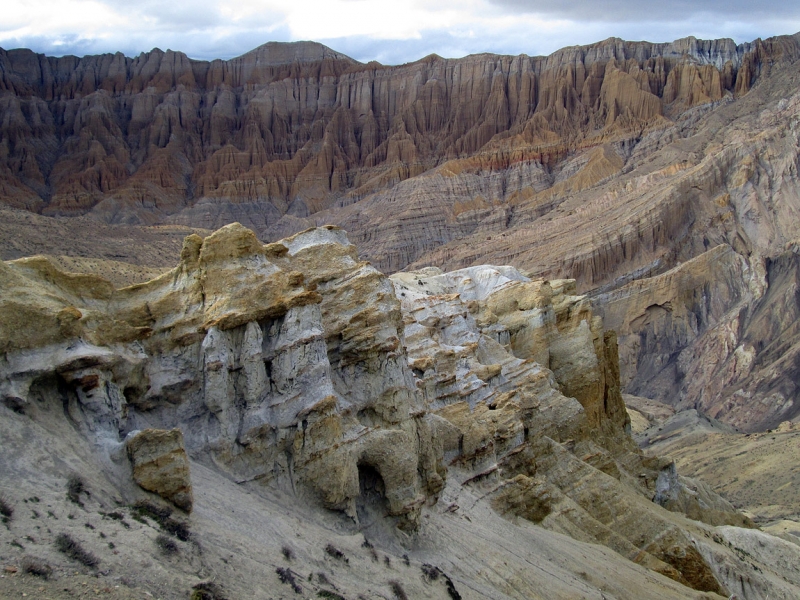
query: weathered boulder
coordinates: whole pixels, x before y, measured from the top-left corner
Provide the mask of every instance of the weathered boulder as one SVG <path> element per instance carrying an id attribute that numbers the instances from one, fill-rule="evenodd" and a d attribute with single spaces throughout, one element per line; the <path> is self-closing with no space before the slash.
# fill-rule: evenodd
<path id="1" fill-rule="evenodd" d="M 155 493 L 187 512 L 191 512 L 193 505 L 193 499 L 189 460 L 184 447 L 182 432 L 177 428 L 170 430 L 148 429 L 131 433 L 126 439 L 126 447 L 131 461 L 134 481 L 144 489 Z"/>

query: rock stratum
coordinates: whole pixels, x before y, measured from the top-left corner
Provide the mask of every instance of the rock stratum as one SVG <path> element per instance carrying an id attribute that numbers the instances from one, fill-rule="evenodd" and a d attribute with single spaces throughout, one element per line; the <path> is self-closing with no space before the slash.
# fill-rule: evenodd
<path id="1" fill-rule="evenodd" d="M 2 562 L 30 573 L 2 579 L 4 592 L 49 568 L 60 590 L 67 590 L 78 560 L 113 596 L 145 591 L 163 598 L 206 597 L 319 596 L 323 597 L 542 598 L 796 598 L 800 589 L 793 544 L 761 532 L 705 484 L 678 475 L 673 460 L 643 455 L 630 436 L 630 422 L 621 396 L 617 341 L 572 280 L 531 280 L 512 267 L 476 266 L 446 273 L 434 267 L 387 276 L 359 257 L 341 228 L 313 228 L 265 246 L 252 231 L 233 223 L 206 237 L 187 236 L 178 266 L 151 281 L 119 289 L 100 276 L 64 273 L 43 256 L 0 263 L 0 438 L 2 446 Z"/>
<path id="2" fill-rule="evenodd" d="M 52 58 L 21 50 L 0 50 L 0 192 L 3 259 L 48 253 L 58 260 L 102 258 L 165 270 L 178 259 L 179 237 L 239 221 L 268 243 L 310 227 L 331 224 L 343 227 L 367 260 L 386 273 L 432 266 L 448 271 L 489 263 L 511 265 L 535 279 L 573 279 L 618 336 L 622 387 L 627 392 L 704 413 L 747 431 L 761 431 L 798 419 L 797 263 L 800 149 L 799 34 L 739 44 L 690 38 L 659 44 L 611 39 L 588 46 L 566 48 L 546 57 L 479 55 L 450 60 L 433 55 L 406 65 L 362 64 L 316 43 L 267 44 L 231 61 L 194 61 L 179 52 L 153 50 L 133 59 L 117 55 Z M 127 268 L 102 268 L 117 283 L 145 280 Z M 75 240 L 75 229 L 93 232 Z"/>

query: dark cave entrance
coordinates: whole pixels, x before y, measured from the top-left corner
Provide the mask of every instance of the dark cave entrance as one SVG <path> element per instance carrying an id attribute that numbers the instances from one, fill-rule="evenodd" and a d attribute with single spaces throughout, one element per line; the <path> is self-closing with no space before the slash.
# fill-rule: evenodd
<path id="1" fill-rule="evenodd" d="M 388 512 L 388 504 L 385 494 L 385 483 L 379 471 L 374 466 L 366 464 L 358 464 L 359 484 L 359 496 L 356 505 L 359 521 L 364 525 L 368 525 L 385 516 Z"/>
<path id="2" fill-rule="evenodd" d="M 385 485 L 382 477 L 379 471 L 371 465 L 359 464 L 358 469 L 359 477 L 360 497 L 366 501 L 371 503 L 385 501 Z"/>

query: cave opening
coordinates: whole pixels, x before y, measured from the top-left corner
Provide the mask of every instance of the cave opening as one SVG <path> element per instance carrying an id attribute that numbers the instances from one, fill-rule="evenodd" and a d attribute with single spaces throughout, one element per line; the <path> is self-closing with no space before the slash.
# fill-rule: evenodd
<path id="1" fill-rule="evenodd" d="M 356 502 L 358 518 L 362 526 L 367 526 L 381 520 L 388 514 L 388 503 L 386 499 L 386 490 L 384 481 L 378 469 L 371 465 L 362 463 L 358 465 L 359 485 L 359 496 Z"/>
<path id="2" fill-rule="evenodd" d="M 385 485 L 382 477 L 379 471 L 371 465 L 363 464 L 358 464 L 360 495 L 365 501 L 378 502 L 385 499 Z"/>

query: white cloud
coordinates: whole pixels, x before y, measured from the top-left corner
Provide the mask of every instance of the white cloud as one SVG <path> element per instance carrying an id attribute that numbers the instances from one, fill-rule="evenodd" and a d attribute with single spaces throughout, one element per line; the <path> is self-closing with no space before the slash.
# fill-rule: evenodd
<path id="1" fill-rule="evenodd" d="M 0 25 L 0 47 L 26 47 L 49 54 L 82 54 L 121 51 L 130 56 L 157 47 L 183 51 L 193 58 L 231 58 L 268 41 L 318 40 L 361 61 L 376 59 L 389 65 L 414 60 L 434 52 L 451 58 L 479 52 L 546 54 L 564 46 L 589 43 L 612 36 L 633 40 L 666 41 L 690 35 L 705 38 L 732 37 L 740 42 L 800 30 L 800 5 L 794 0 L 773 0 L 767 4 L 756 0 L 721 2 L 710 0 L 679 0 L 672 4 L 655 5 L 637 0 L 610 0 L 600 12 L 596 0 L 414 0 L 402 3 L 383 0 L 201 0 L 195 2 L 147 0 L 132 3 L 127 0 L 5 0 Z"/>

